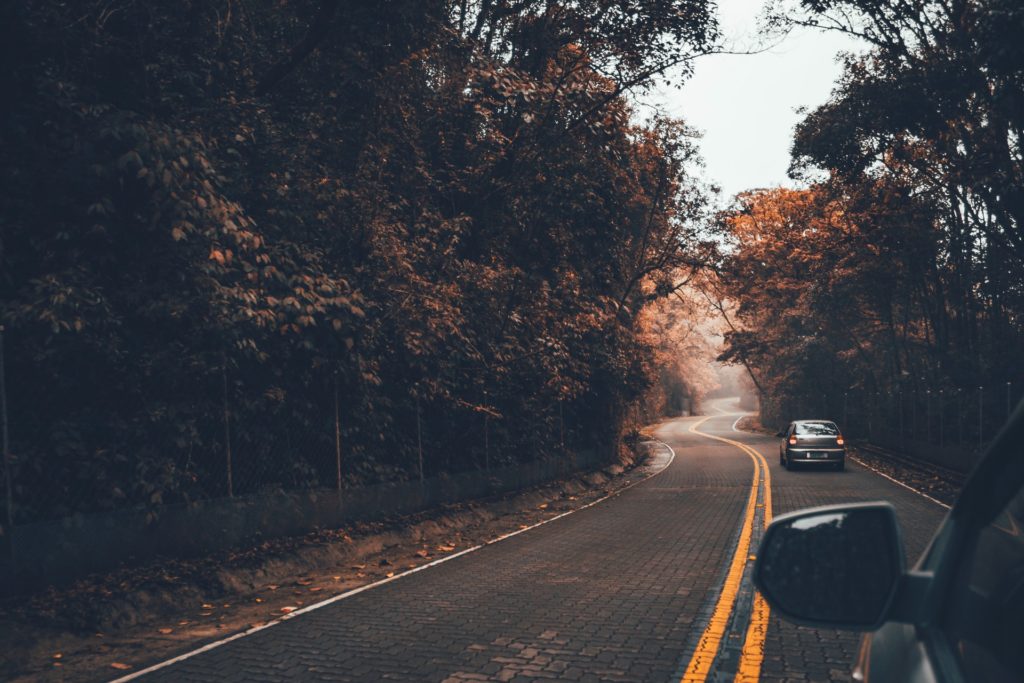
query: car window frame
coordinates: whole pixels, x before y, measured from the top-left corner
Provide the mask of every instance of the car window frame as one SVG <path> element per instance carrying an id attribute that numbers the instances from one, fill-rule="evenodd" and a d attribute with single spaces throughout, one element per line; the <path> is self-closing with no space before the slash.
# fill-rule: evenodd
<path id="1" fill-rule="evenodd" d="M 800 436 L 837 436 L 841 435 L 841 431 L 838 426 L 834 421 L 822 420 L 816 421 L 806 421 L 800 424 L 807 425 L 825 425 L 825 426 L 835 430 L 834 434 L 800 434 Z M 794 423 L 793 431 L 796 431 L 798 425 Z"/>

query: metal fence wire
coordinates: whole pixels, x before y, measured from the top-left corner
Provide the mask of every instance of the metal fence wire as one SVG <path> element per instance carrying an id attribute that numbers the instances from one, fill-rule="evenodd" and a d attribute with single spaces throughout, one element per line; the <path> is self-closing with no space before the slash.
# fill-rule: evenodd
<path id="1" fill-rule="evenodd" d="M 793 419 L 824 418 L 835 420 L 848 437 L 865 439 L 879 445 L 907 452 L 924 458 L 955 464 L 958 458 L 963 469 L 969 469 L 1024 395 L 1024 380 L 1007 380 L 994 385 L 981 383 L 965 387 L 948 386 L 936 389 L 911 386 L 880 391 L 859 388 L 793 397 L 786 401 L 764 400 L 761 409 L 763 422 L 769 426 L 779 426 Z"/>
<path id="2" fill-rule="evenodd" d="M 240 360 L 220 351 L 200 357 L 180 349 L 182 371 L 138 377 L 139 362 L 120 375 L 100 367 L 78 374 L 87 357 L 70 367 L 47 368 L 36 359 L 29 363 L 14 362 L 9 333 L 6 344 L 0 328 L 0 414 L 2 418 L 4 485 L 0 492 L 0 536 L 13 527 L 77 515 L 140 507 L 158 513 L 160 506 L 228 497 L 243 497 L 275 492 L 335 489 L 393 481 L 406 481 L 566 456 L 565 444 L 577 436 L 565 423 L 572 402 L 556 402 L 532 422 L 511 424 L 496 410 L 410 399 L 381 411 L 349 405 L 350 391 L 331 369 L 314 370 L 299 378 L 283 376 L 286 362 Z"/>
<path id="3" fill-rule="evenodd" d="M 285 395 L 279 388 L 243 380 L 227 363 L 204 383 L 193 386 L 194 399 L 182 405 L 171 405 L 155 398 L 151 404 L 122 405 L 115 411 L 109 403 L 99 415 L 87 407 L 77 408 L 48 425 L 41 419 L 14 420 L 5 426 L 4 521 L 10 526 L 135 506 L 150 506 L 270 492 L 335 488 L 340 485 L 341 432 L 339 398 L 330 374 L 307 387 L 302 396 Z M 0 383 L 1 409 L 10 408 L 10 388 Z"/>

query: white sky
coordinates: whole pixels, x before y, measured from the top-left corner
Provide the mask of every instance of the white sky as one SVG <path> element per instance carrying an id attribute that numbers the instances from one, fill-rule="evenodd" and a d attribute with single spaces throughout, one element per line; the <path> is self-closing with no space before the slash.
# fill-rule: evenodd
<path id="1" fill-rule="evenodd" d="M 755 188 L 794 184 L 787 178 L 793 129 L 801 117 L 795 110 L 799 107 L 812 108 L 825 102 L 842 69 L 835 58 L 841 51 L 858 51 L 858 42 L 834 32 L 822 33 L 806 30 L 790 34 L 781 44 L 767 52 L 753 55 L 713 55 L 696 59 L 694 74 L 681 89 L 663 88 L 642 99 L 674 117 L 680 117 L 704 134 L 700 147 L 707 166 L 707 180 L 722 187 L 722 199 L 726 202 L 738 192 Z M 719 0 L 719 17 L 726 44 L 747 50 L 756 43 L 757 23 L 763 0 Z"/>

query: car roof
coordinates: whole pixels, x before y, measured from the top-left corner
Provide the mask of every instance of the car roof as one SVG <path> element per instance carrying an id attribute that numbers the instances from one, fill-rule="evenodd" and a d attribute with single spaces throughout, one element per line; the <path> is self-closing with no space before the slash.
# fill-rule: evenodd
<path id="1" fill-rule="evenodd" d="M 804 424 L 811 423 L 830 424 L 834 424 L 834 420 L 816 419 L 804 419 L 793 421 L 793 424 Z"/>

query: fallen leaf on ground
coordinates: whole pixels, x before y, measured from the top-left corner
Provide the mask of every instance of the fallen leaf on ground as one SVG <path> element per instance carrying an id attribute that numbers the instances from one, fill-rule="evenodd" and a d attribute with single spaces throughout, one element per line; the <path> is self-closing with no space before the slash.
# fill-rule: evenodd
<path id="1" fill-rule="evenodd" d="M 264 600 L 262 598 L 258 597 L 254 599 L 256 603 L 262 603 Z"/>
<path id="2" fill-rule="evenodd" d="M 271 584 L 266 587 L 267 589 L 272 591 L 277 589 L 280 586 L 273 584 Z"/>
<path id="3" fill-rule="evenodd" d="M 390 578 L 394 576 L 395 574 L 395 572 L 388 572 L 386 575 L 387 578 Z"/>
<path id="4" fill-rule="evenodd" d="M 440 545 L 442 546 L 438 546 L 438 550 L 444 552 L 450 552 L 456 549 L 454 545 Z"/>
<path id="5" fill-rule="evenodd" d="M 61 654 L 63 653 L 56 653 L 51 656 L 55 659 L 61 659 L 63 655 Z"/>
<path id="6" fill-rule="evenodd" d="M 287 606 L 280 608 L 279 612 L 285 613 L 289 613 L 295 611 L 297 608 L 293 606 Z"/>
<path id="7" fill-rule="evenodd" d="M 125 670 L 130 669 L 133 667 L 129 664 L 118 662 L 111 662 L 110 667 L 120 670 Z"/>
<path id="8" fill-rule="evenodd" d="M 160 628 L 159 630 L 158 628 L 158 632 L 162 634 L 169 634 L 173 632 L 173 628 Z"/>
<path id="9" fill-rule="evenodd" d="M 313 586 L 315 587 L 310 587 L 309 590 L 311 592 L 317 592 L 323 590 L 323 588 L 319 586 Z"/>
<path id="10" fill-rule="evenodd" d="M 352 565 L 351 568 L 358 570 L 364 569 L 367 566 L 364 564 L 358 564 L 356 565 Z"/>
<path id="11" fill-rule="evenodd" d="M 342 580 L 341 579 L 342 577 L 340 576 L 332 576 L 332 579 L 336 581 Z"/>
<path id="12" fill-rule="evenodd" d="M 425 549 L 420 549 L 422 550 L 418 550 L 415 554 L 420 557 L 425 558 L 429 556 L 429 552 Z"/>
<path id="13" fill-rule="evenodd" d="M 549 504 L 547 503 L 543 503 L 539 505 L 538 504 L 538 509 L 545 509 L 547 508 Z"/>
<path id="14" fill-rule="evenodd" d="M 200 606 L 204 609 L 213 609 L 214 606 L 211 604 L 204 603 Z"/>

